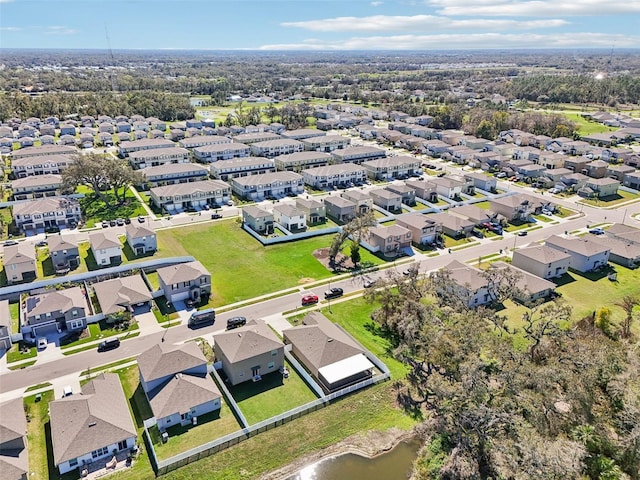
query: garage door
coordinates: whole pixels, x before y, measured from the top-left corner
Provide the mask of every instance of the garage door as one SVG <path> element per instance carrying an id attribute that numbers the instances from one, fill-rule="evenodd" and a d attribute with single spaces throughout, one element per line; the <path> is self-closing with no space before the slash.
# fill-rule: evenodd
<path id="1" fill-rule="evenodd" d="M 187 291 L 185 292 L 173 294 L 171 296 L 170 301 L 174 303 L 178 301 L 182 301 L 187 299 L 188 297 L 189 299 L 189 292 Z"/>

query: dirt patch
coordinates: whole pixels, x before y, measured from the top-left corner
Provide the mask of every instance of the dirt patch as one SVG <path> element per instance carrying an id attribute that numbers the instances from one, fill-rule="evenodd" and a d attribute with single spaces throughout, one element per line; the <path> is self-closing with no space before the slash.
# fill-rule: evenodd
<path id="1" fill-rule="evenodd" d="M 333 263 L 331 263 L 329 256 L 329 248 L 322 248 L 316 250 L 312 253 L 315 258 L 321 263 L 329 270 L 333 272 L 344 272 L 353 270 L 355 267 L 353 263 L 349 257 L 341 253 L 337 255 Z"/>
<path id="2" fill-rule="evenodd" d="M 293 475 L 306 466 L 327 458 L 349 453 L 356 454 L 367 458 L 371 458 L 384 453 L 390 450 L 403 441 L 408 440 L 416 435 L 414 431 L 407 431 L 396 428 L 392 428 L 384 432 L 375 431 L 371 431 L 349 437 L 338 443 L 300 458 L 290 464 L 275 471 L 267 473 L 261 476 L 259 480 L 283 480 Z"/>
<path id="3" fill-rule="evenodd" d="M 306 284 L 311 283 L 315 281 L 315 279 L 308 277 L 303 277 L 305 278 L 301 278 L 298 282 L 300 284 Z"/>

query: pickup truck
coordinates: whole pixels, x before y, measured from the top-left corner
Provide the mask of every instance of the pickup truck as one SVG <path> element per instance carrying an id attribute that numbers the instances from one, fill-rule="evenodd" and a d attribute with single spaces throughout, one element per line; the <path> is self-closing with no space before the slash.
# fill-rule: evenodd
<path id="1" fill-rule="evenodd" d="M 337 298 L 343 295 L 343 289 L 341 288 L 334 287 L 329 290 L 325 291 L 324 295 L 325 299 L 328 299 Z"/>

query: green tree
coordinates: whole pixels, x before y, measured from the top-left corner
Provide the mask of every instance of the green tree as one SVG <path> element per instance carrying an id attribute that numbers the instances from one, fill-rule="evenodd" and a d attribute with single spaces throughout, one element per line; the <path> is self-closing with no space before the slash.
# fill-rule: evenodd
<path id="1" fill-rule="evenodd" d="M 350 246 L 350 258 L 356 268 L 357 268 L 358 265 L 361 259 L 360 251 L 360 247 L 359 244 L 354 241 L 353 241 Z"/>

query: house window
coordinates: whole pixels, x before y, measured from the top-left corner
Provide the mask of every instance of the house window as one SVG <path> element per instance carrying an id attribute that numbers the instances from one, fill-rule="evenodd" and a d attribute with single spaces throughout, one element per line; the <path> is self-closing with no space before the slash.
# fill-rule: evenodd
<path id="1" fill-rule="evenodd" d="M 108 448 L 106 447 L 102 447 L 102 448 L 95 450 L 91 452 L 92 458 L 95 459 L 105 455 L 108 453 Z"/>
<path id="2" fill-rule="evenodd" d="M 118 450 L 124 450 L 128 448 L 127 442 L 125 439 L 124 441 L 120 441 L 118 444 Z"/>
<path id="3" fill-rule="evenodd" d="M 274 362 L 269 362 L 268 364 L 268 368 L 270 369 L 274 368 L 275 365 Z"/>
<path id="4" fill-rule="evenodd" d="M 70 467 L 74 467 L 78 465 L 78 461 L 77 458 L 70 459 L 68 463 Z"/>
<path id="5" fill-rule="evenodd" d="M 73 320 L 68 322 L 68 328 L 72 329 L 76 329 L 84 327 L 83 326 L 83 321 L 81 320 Z"/>
<path id="6" fill-rule="evenodd" d="M 271 352 L 271 356 L 276 356 L 277 354 L 277 350 L 272 350 Z"/>
<path id="7" fill-rule="evenodd" d="M 190 415 L 189 413 L 183 413 L 185 414 L 181 414 L 181 420 L 183 420 L 183 421 L 188 419 Z"/>

